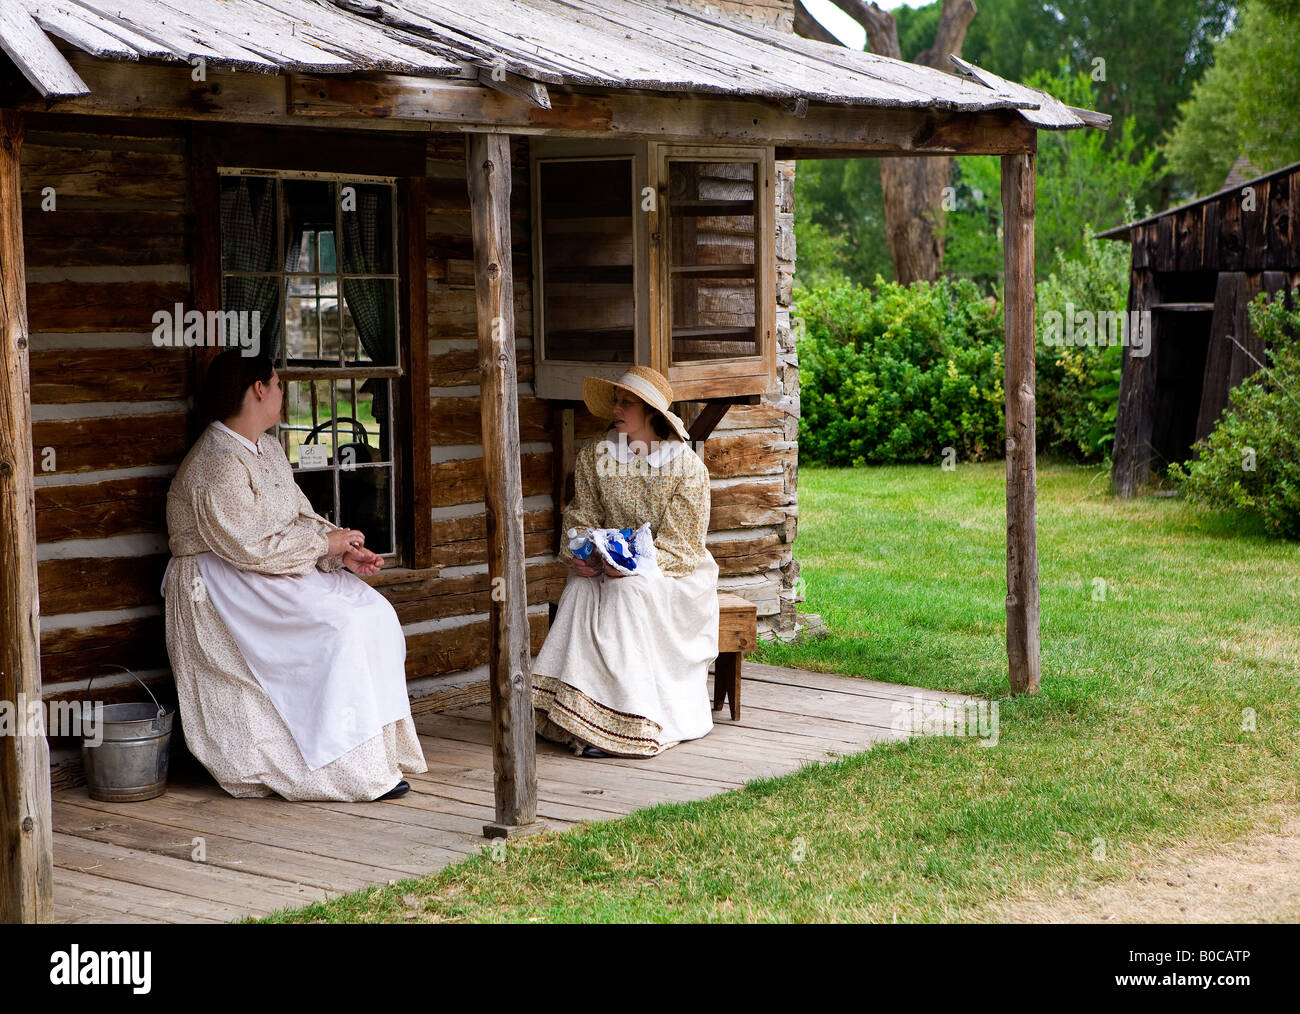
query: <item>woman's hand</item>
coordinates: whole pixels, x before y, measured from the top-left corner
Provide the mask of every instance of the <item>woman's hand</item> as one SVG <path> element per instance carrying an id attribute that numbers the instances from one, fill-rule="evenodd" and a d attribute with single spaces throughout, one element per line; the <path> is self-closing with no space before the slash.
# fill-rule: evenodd
<path id="1" fill-rule="evenodd" d="M 604 562 L 604 572 L 607 577 L 620 578 L 627 576 L 627 575 L 613 567 L 613 565 L 607 562 Z"/>
<path id="2" fill-rule="evenodd" d="M 347 553 L 350 549 L 364 547 L 365 539 L 364 535 L 361 531 L 341 528 L 328 533 L 328 555 L 333 556 Z"/>
<path id="3" fill-rule="evenodd" d="M 343 558 L 343 563 L 346 568 L 355 574 L 362 577 L 369 576 L 379 571 L 385 563 L 380 555 L 361 547 L 355 548 L 349 547 Z"/>
<path id="4" fill-rule="evenodd" d="M 586 560 L 582 560 L 575 557 L 573 561 L 573 567 L 578 576 L 591 578 L 596 577 L 599 573 L 599 569 Z"/>

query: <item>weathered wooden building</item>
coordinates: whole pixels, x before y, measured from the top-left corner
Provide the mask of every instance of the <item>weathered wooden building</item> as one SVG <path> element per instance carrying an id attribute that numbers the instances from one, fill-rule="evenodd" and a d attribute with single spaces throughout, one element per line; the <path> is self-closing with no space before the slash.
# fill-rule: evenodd
<path id="1" fill-rule="evenodd" d="M 710 544 L 728 589 L 755 601 L 768 633 L 794 633 L 797 365 L 787 312 L 793 270 L 792 161 L 802 157 L 1000 154 L 1007 221 L 1008 655 L 1013 690 L 1038 686 L 1033 410 L 1033 215 L 1036 130 L 1104 126 L 1106 119 L 968 66 L 952 75 L 796 38 L 787 2 L 670 5 L 634 0 L 24 0 L 0 8 L 0 311 L 5 315 L 0 416 L 0 699 L 84 697 L 92 675 L 96 700 L 132 692 L 110 666 L 127 665 L 164 689 L 169 679 L 158 583 L 167 557 L 164 493 L 195 431 L 193 396 L 225 312 L 259 313 L 252 332 L 276 358 L 288 392 L 280 431 L 303 488 L 326 515 L 363 529 L 390 564 L 370 581 L 394 602 L 408 639 L 408 677 L 417 709 L 492 697 L 499 822 L 524 826 L 532 820 L 533 748 L 529 668 L 563 584 L 557 528 L 576 443 L 603 431 L 577 400 L 583 375 L 619 376 L 634 361 L 667 374 L 713 478 Z M 48 901 L 49 791 L 45 742 L 19 736 L 0 745 L 5 916 L 41 919 Z"/>
<path id="2" fill-rule="evenodd" d="M 1292 291 L 1300 282 L 1300 169 L 1300 162 L 1257 178 L 1233 183 L 1221 191 L 1156 215 L 1100 233 L 1100 237 L 1132 242 L 1129 311 L 1149 311 L 1150 335 L 1125 349 L 1111 474 L 1118 496 L 1129 497 L 1138 492 L 1154 472 L 1187 459 L 1194 443 L 1208 435 L 1229 403 L 1228 392 L 1265 362 L 1266 350 L 1251 326 L 1246 307 L 1260 292 Z"/>

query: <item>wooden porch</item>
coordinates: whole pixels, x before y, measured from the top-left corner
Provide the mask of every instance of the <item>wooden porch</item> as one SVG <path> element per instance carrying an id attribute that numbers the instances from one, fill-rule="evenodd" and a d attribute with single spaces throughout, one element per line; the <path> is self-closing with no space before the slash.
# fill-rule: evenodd
<path id="1" fill-rule="evenodd" d="M 91 801 L 84 787 L 54 791 L 54 920 L 61 923 L 222 922 L 302 905 L 374 885 L 431 873 L 484 849 L 482 826 L 494 819 L 491 708 L 485 704 L 416 717 L 430 771 L 408 777 L 413 791 L 401 800 L 381 803 L 288 802 L 278 799 L 231 799 L 194 763 L 176 771 L 163 797 L 134 804 Z M 828 761 L 868 749 L 875 743 L 907 738 L 894 727 L 917 700 L 961 707 L 967 697 L 843 676 L 748 663 L 745 669 L 744 702 L 739 722 L 718 710 L 711 734 L 648 760 L 582 759 L 541 740 L 537 746 L 537 818 L 558 832 L 581 822 L 611 820 L 652 804 L 697 800 L 742 787 L 747 781 L 793 772 L 804 763 Z M 205 862 L 194 859 L 201 838 Z"/>

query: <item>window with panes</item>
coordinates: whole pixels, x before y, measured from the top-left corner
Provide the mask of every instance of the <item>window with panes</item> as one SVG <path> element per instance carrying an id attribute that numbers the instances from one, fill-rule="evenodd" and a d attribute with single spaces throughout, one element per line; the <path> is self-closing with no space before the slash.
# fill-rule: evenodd
<path id="1" fill-rule="evenodd" d="M 318 513 L 335 523 L 364 531 L 370 549 L 390 557 L 396 552 L 396 436 L 394 428 L 395 387 L 402 375 L 399 336 L 396 179 L 222 168 L 219 175 L 222 310 L 259 311 L 261 349 L 274 361 L 286 392 L 276 431 L 300 486 Z"/>

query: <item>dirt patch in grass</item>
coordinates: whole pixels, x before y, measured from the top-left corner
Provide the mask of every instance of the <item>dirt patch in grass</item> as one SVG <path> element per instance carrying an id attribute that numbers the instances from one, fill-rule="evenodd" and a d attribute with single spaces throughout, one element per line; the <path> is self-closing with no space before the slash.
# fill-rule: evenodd
<path id="1" fill-rule="evenodd" d="M 1300 807 L 1294 806 L 1282 812 L 1282 826 L 1278 832 L 1257 832 L 1242 840 L 1225 844 L 1192 844 L 1161 850 L 1133 876 L 1121 882 L 1077 890 L 1058 888 L 1058 894 L 1025 898 L 1000 908 L 998 919 L 1008 922 L 1092 923 L 1097 922 L 1149 923 L 1300 923 Z"/>

